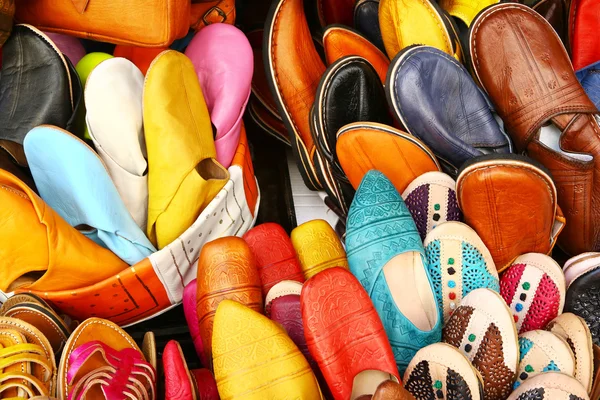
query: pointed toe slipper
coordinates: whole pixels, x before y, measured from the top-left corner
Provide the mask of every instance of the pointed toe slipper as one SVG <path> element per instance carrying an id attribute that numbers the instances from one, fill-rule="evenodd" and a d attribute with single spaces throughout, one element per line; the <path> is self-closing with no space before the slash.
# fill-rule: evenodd
<path id="1" fill-rule="evenodd" d="M 42 198 L 73 227 L 81 229 L 84 234 L 97 243 L 109 249 L 127 263 L 132 265 L 157 251 L 133 219 L 124 204 L 105 166 L 97 154 L 82 141 L 66 131 L 52 126 L 41 126 L 31 130 L 25 138 L 24 147 L 36 185 Z"/>
<path id="2" fill-rule="evenodd" d="M 187 47 L 185 53 L 193 63 L 209 112 L 212 124 L 216 127 L 215 144 L 217 161 L 226 168 L 230 166 L 239 141 L 242 119 L 251 91 L 251 84 L 253 72 L 253 54 L 251 45 L 243 32 L 232 25 L 219 23 L 207 26 L 198 32 Z"/>
<path id="3" fill-rule="evenodd" d="M 424 245 L 428 263 L 427 268 L 432 279 L 437 302 L 445 323 L 460 304 L 463 298 L 475 289 L 486 288 L 499 292 L 500 286 L 497 272 L 491 254 L 476 232 L 465 224 L 458 222 L 446 222 L 438 226 L 426 237 Z"/>
<path id="4" fill-rule="evenodd" d="M 513 389 L 517 389 L 521 385 L 529 379 L 539 374 L 546 372 L 561 372 L 574 377 L 575 369 L 575 358 L 567 341 L 559 336 L 547 331 L 541 330 L 534 330 L 523 333 L 519 337 L 519 347 L 520 359 L 517 373 L 517 377 L 513 385 Z"/>
<path id="5" fill-rule="evenodd" d="M 318 383 L 307 361 L 283 328 L 259 313 L 235 301 L 224 300 L 218 306 L 214 322 L 213 348 L 215 377 L 220 398 L 224 400 L 240 398 L 255 400 L 285 398 L 292 393 L 297 400 L 318 400 L 322 398 Z"/>
<path id="6" fill-rule="evenodd" d="M 147 232 L 150 239 L 160 249 L 172 242 L 194 223 L 200 214 L 226 184 L 229 178 L 229 173 L 217 160 L 212 128 L 209 113 L 192 62 L 183 54 L 176 51 L 169 50 L 160 54 L 151 65 L 145 78 L 143 100 L 143 119 L 148 158 L 148 221 Z"/>
<path id="7" fill-rule="evenodd" d="M 371 170 L 377 170 L 383 173 L 393 184 L 399 193 L 403 193 L 412 181 L 427 172 L 440 171 L 440 167 L 434 154 L 423 142 L 411 135 L 387 125 L 370 122 L 359 122 L 343 126 L 337 133 L 336 152 L 342 169 L 355 190 L 357 189 L 367 172 Z"/>
<path id="8" fill-rule="evenodd" d="M 427 46 L 417 46 L 405 50 L 393 60 L 387 76 L 386 91 L 387 98 L 396 118 L 400 121 L 407 131 L 425 142 L 439 158 L 446 171 L 452 176 L 456 176 L 458 170 L 464 162 L 474 157 L 490 153 L 511 153 L 511 145 L 507 135 L 494 117 L 492 105 L 473 80 L 466 68 L 455 59 L 441 50 Z"/>
<path id="9" fill-rule="evenodd" d="M 197 296 L 197 281 L 195 278 L 184 288 L 182 301 L 184 314 L 196 352 L 201 361 L 201 363 L 204 367 L 208 365 L 200 332 L 196 306 Z"/>
<path id="10" fill-rule="evenodd" d="M 462 213 L 458 205 L 456 195 L 456 185 L 454 180 L 449 176 L 440 172 L 435 171 L 425 173 L 419 176 L 409 184 L 407 188 L 402 192 L 402 196 L 417 226 L 422 240 L 424 240 L 428 233 L 439 224 L 448 221 L 462 221 Z"/>
<path id="11" fill-rule="evenodd" d="M 478 372 L 467 358 L 456 348 L 444 343 L 435 343 L 420 350 L 411 361 L 404 375 L 405 388 L 418 400 L 440 399 L 455 400 L 483 400 L 483 383 Z"/>
<path id="12" fill-rule="evenodd" d="M 165 346 L 162 356 L 162 361 L 165 379 L 165 398 L 172 400 L 198 400 L 196 394 L 196 385 L 188 368 L 183 352 L 179 343 L 174 340 L 170 340 Z"/>
<path id="13" fill-rule="evenodd" d="M 301 297 L 302 307 L 302 318 L 306 340 L 311 354 L 317 362 L 335 399 L 356 399 L 360 396 L 374 394 L 379 384 L 390 379 L 400 382 L 399 376 L 392 350 L 388 341 L 380 319 L 369 297 L 355 277 L 347 270 L 340 268 L 333 268 L 322 272 L 307 281 L 303 288 Z M 356 354 L 363 355 L 357 359 Z"/>
<path id="14" fill-rule="evenodd" d="M 308 279 L 325 269 L 338 266 L 348 269 L 348 263 L 345 250 L 337 235 L 329 223 L 323 220 L 312 220 L 302 224 L 294 229 L 291 234 L 291 240 L 298 256 L 305 278 Z"/>
<path id="15" fill-rule="evenodd" d="M 267 296 L 267 294 L 273 286 L 282 281 L 291 280 L 303 283 L 305 278 L 291 241 L 284 229 L 279 224 L 273 223 L 266 223 L 257 226 L 248 231 L 243 237 L 253 253 L 260 276 L 263 290 L 263 296 Z"/>
<path id="16" fill-rule="evenodd" d="M 89 134 L 128 210 L 140 228 L 145 230 L 147 223 L 148 190 L 146 150 L 143 127 L 143 117 L 142 106 L 144 77 L 140 70 L 129 60 L 122 58 L 112 58 L 101 63 L 89 74 L 85 88 L 86 122 Z"/>
<path id="17" fill-rule="evenodd" d="M 402 374 L 409 362 L 419 349 L 433 343 L 440 341 L 443 320 L 438 308 L 431 278 L 426 268 L 427 262 L 423 245 L 412 217 L 400 195 L 389 180 L 379 171 L 369 171 L 358 189 L 350 210 L 347 223 L 346 245 L 350 270 L 356 276 L 371 299 L 380 317 L 389 339 L 399 369 Z"/>
<path id="18" fill-rule="evenodd" d="M 459 349 L 472 363 L 479 372 L 483 379 L 484 389 L 484 399 L 489 400 L 502 400 L 507 398 L 513 389 L 513 384 L 518 364 L 519 349 L 517 333 L 512 315 L 501 296 L 493 290 L 482 288 L 473 291 L 466 296 L 451 316 L 443 330 L 443 341 Z"/>
<path id="19" fill-rule="evenodd" d="M 561 268 L 551 257 L 537 253 L 529 253 L 518 257 L 509 268 L 504 272 L 500 281 L 500 292 L 513 314 L 517 329 L 521 333 L 538 329 L 544 329 L 548 323 L 562 313 L 565 302 L 565 280 Z"/>

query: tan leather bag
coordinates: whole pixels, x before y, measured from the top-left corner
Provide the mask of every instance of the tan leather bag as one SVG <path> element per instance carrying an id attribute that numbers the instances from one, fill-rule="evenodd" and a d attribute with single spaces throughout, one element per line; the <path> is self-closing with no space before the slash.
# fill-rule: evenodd
<path id="1" fill-rule="evenodd" d="M 168 46 L 176 39 L 186 35 L 189 27 L 190 0 L 17 0 L 15 19 L 20 22 L 33 25 L 41 30 L 66 34 L 73 36 L 118 44 L 125 44 L 146 47 L 161 47 Z"/>

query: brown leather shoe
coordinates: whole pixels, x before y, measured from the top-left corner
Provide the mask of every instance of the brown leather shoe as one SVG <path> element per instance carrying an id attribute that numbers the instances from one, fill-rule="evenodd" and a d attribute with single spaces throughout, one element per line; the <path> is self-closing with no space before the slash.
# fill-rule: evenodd
<path id="1" fill-rule="evenodd" d="M 0 0 L 0 48 L 8 38 L 12 30 L 14 13 L 15 13 L 15 0 Z"/>
<path id="2" fill-rule="evenodd" d="M 266 77 L 280 114 L 291 138 L 293 152 L 305 184 L 312 190 L 320 190 L 322 186 L 316 174 L 314 163 L 316 149 L 311 135 L 309 115 L 314 102 L 316 90 L 325 67 L 315 48 L 307 22 L 303 6 L 303 0 L 275 0 L 272 5 L 269 14 L 266 19 L 263 46 Z"/>
<path id="3" fill-rule="evenodd" d="M 201 336 L 207 361 L 212 370 L 212 342 L 213 324 L 217 307 L 222 300 L 227 299 L 236 301 L 260 313 L 263 309 L 263 302 L 260 277 L 257 271 L 254 258 L 249 247 L 243 239 L 231 236 L 218 239 L 208 243 L 202 248 L 198 262 L 197 295 L 197 312 Z"/>
<path id="4" fill-rule="evenodd" d="M 557 204 L 557 193 L 549 172 L 539 164 L 530 162 L 526 157 L 514 155 L 504 155 L 502 159 L 492 155 L 475 158 L 464 165 L 459 173 L 456 186 L 458 204 L 463 213 L 465 222 L 475 230 L 491 253 L 498 272 L 502 272 L 519 256 L 526 253 L 550 253 L 565 223 L 565 219 Z"/>
<path id="5" fill-rule="evenodd" d="M 502 3 L 491 7 L 480 13 L 471 26 L 470 37 L 471 58 L 475 75 L 492 100 L 519 152 L 524 152 L 550 170 L 559 194 L 558 200 L 568 222 L 563 234 L 559 239 L 559 244 L 567 253 L 576 254 L 588 251 L 600 250 L 600 127 L 594 115 L 598 112 L 577 80 L 566 50 L 550 24 L 534 11 L 523 5 L 512 3 Z"/>

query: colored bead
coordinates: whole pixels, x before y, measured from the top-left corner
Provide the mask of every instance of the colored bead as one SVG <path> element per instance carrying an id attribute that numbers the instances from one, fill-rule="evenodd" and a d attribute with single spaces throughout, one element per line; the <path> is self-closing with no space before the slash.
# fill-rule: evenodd
<path id="1" fill-rule="evenodd" d="M 454 310 L 456 308 L 456 304 L 453 302 L 451 302 L 450 305 L 449 304 L 451 310 Z"/>
<path id="2" fill-rule="evenodd" d="M 523 309 L 523 305 L 521 303 L 517 303 L 515 307 L 515 308 L 517 312 L 521 312 Z"/>
<path id="3" fill-rule="evenodd" d="M 455 261 L 454 258 L 450 258 L 449 257 L 448 262 L 449 265 L 453 265 Z"/>
<path id="4" fill-rule="evenodd" d="M 467 353 L 471 352 L 472 348 L 472 345 L 470 344 L 466 344 L 465 346 L 465 350 Z"/>
<path id="5" fill-rule="evenodd" d="M 437 222 L 438 220 L 439 222 L 440 217 L 441 216 L 437 213 L 436 212 L 433 216 L 433 220 Z"/>
<path id="6" fill-rule="evenodd" d="M 520 300 L 523 301 L 525 301 L 527 297 L 528 296 L 524 293 L 523 292 L 520 296 Z"/>
<path id="7" fill-rule="evenodd" d="M 437 389 L 441 389 L 442 387 L 442 382 L 440 380 L 436 380 L 435 384 L 434 382 L 434 387 Z"/>
<path id="8" fill-rule="evenodd" d="M 518 322 L 519 318 L 517 315 L 514 315 L 513 317 L 515 322 Z"/>
<path id="9" fill-rule="evenodd" d="M 440 204 L 435 204 L 434 206 L 434 210 L 439 211 L 441 207 L 440 208 Z"/>
<path id="10" fill-rule="evenodd" d="M 450 292 L 449 295 L 449 299 L 451 300 L 455 300 L 456 298 L 456 294 L 454 292 Z"/>
<path id="11" fill-rule="evenodd" d="M 437 398 L 442 399 L 443 399 L 443 391 L 441 390 L 437 390 L 436 392 Z"/>
<path id="12" fill-rule="evenodd" d="M 449 267 L 448 270 L 447 269 L 449 275 L 454 275 L 456 271 L 455 270 L 453 267 Z"/>
<path id="13" fill-rule="evenodd" d="M 520 379 L 522 380 L 526 380 L 528 378 L 528 374 L 526 372 L 522 372 L 520 375 Z"/>
<path id="14" fill-rule="evenodd" d="M 451 288 L 455 288 L 456 286 L 456 285 L 455 281 L 451 280 L 448 283 L 448 287 Z"/>
<path id="15" fill-rule="evenodd" d="M 513 390 L 515 390 L 522 384 L 519 382 L 515 382 L 513 386 Z"/>
<path id="16" fill-rule="evenodd" d="M 524 290 L 529 290 L 530 288 L 530 283 L 528 282 L 524 282 L 522 286 Z"/>
<path id="17" fill-rule="evenodd" d="M 474 334 L 470 334 L 468 338 L 468 339 L 470 342 L 474 342 L 476 338 L 476 335 Z"/>
<path id="18" fill-rule="evenodd" d="M 525 369 L 525 371 L 529 373 L 534 372 L 534 370 L 532 366 L 530 365 L 526 365 L 524 369 Z"/>

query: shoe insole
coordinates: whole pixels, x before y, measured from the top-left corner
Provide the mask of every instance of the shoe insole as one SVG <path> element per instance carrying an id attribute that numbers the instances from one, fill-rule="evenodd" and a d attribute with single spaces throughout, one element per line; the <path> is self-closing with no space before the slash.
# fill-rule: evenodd
<path id="1" fill-rule="evenodd" d="M 564 151 L 560 146 L 560 138 L 562 133 L 560 129 L 553 124 L 551 122 L 550 124 L 541 128 L 539 137 L 539 141 L 549 148 L 566 157 L 569 158 L 581 161 L 588 162 L 593 160 L 592 156 L 586 154 L 582 154 Z"/>
<path id="2" fill-rule="evenodd" d="M 352 393 L 349 400 L 356 400 L 362 396 L 367 395 L 373 395 L 380 384 L 385 381 L 390 380 L 397 382 L 396 378 L 388 373 L 377 370 L 367 370 L 359 372 L 354 378 L 353 383 Z"/>
<path id="3" fill-rule="evenodd" d="M 423 331 L 430 331 L 437 323 L 438 316 L 437 311 L 437 305 L 420 254 L 416 252 L 407 252 L 394 257 L 384 266 L 383 271 L 389 288 L 394 301 L 400 312 L 414 324 L 419 329 Z"/>

